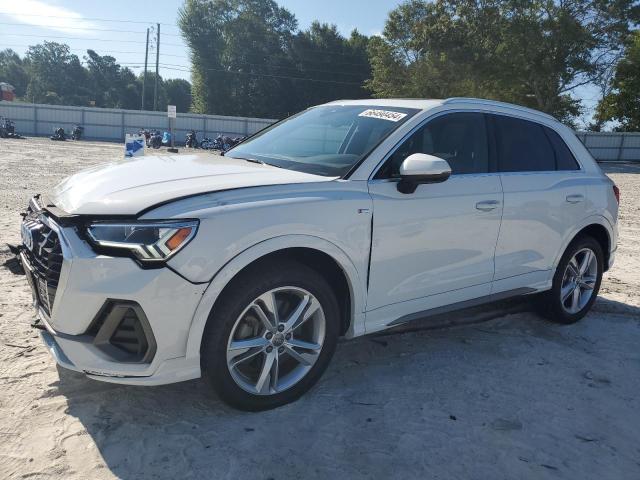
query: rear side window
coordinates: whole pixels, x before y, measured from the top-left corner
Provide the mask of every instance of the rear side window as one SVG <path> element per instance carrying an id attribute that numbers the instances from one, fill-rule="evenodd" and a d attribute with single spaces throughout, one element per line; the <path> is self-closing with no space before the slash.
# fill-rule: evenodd
<path id="1" fill-rule="evenodd" d="M 494 116 L 497 136 L 498 170 L 503 172 L 540 171 L 555 171 L 555 154 L 550 142 L 541 125 L 525 120 L 504 116 Z"/>
<path id="2" fill-rule="evenodd" d="M 553 147 L 555 153 L 556 167 L 557 170 L 579 170 L 580 168 L 572 153 L 558 133 L 547 127 L 543 127 Z"/>

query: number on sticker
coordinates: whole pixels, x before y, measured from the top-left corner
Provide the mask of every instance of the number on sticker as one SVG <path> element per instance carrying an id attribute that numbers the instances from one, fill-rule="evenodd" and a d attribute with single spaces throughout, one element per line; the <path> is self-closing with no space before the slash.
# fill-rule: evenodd
<path id="1" fill-rule="evenodd" d="M 407 116 L 407 114 L 399 112 L 383 110 L 373 109 L 368 109 L 359 114 L 359 116 L 364 117 L 374 118 L 397 122 Z"/>

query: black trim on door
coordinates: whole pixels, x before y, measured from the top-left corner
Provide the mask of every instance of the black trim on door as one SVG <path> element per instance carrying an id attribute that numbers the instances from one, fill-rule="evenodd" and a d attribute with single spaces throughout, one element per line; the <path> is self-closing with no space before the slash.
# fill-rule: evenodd
<path id="1" fill-rule="evenodd" d="M 498 173 L 498 160 L 497 137 L 497 130 L 495 124 L 494 115 L 489 113 L 483 112 L 485 118 L 485 122 L 487 139 L 489 150 L 489 173 Z"/>

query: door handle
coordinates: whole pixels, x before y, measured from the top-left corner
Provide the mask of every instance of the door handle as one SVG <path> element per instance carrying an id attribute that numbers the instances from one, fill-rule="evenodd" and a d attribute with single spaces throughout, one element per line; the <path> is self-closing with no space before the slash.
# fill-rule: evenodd
<path id="1" fill-rule="evenodd" d="M 566 201 L 570 203 L 578 203 L 583 201 L 584 199 L 584 195 L 580 194 L 572 194 L 566 196 Z"/>
<path id="2" fill-rule="evenodd" d="M 490 211 L 496 209 L 500 204 L 501 203 L 497 200 L 487 200 L 489 201 L 484 201 L 476 203 L 476 209 L 482 211 Z"/>

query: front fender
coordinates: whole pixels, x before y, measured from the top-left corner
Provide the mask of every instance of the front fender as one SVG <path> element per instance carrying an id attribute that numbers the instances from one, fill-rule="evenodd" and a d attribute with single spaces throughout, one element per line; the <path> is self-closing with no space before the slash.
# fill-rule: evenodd
<path id="1" fill-rule="evenodd" d="M 366 293 L 366 286 L 364 280 L 364 276 L 359 273 L 353 262 L 345 252 L 333 243 L 322 238 L 309 235 L 292 234 L 275 237 L 261 242 L 243 251 L 222 267 L 214 276 L 205 291 L 194 314 L 190 328 L 187 342 L 186 355 L 188 359 L 199 358 L 202 337 L 210 312 L 223 289 L 236 274 L 256 260 L 277 251 L 289 248 L 308 248 L 320 251 L 332 257 L 342 269 L 346 276 L 351 295 L 352 319 L 346 337 L 353 337 L 364 333 L 364 316 Z"/>

